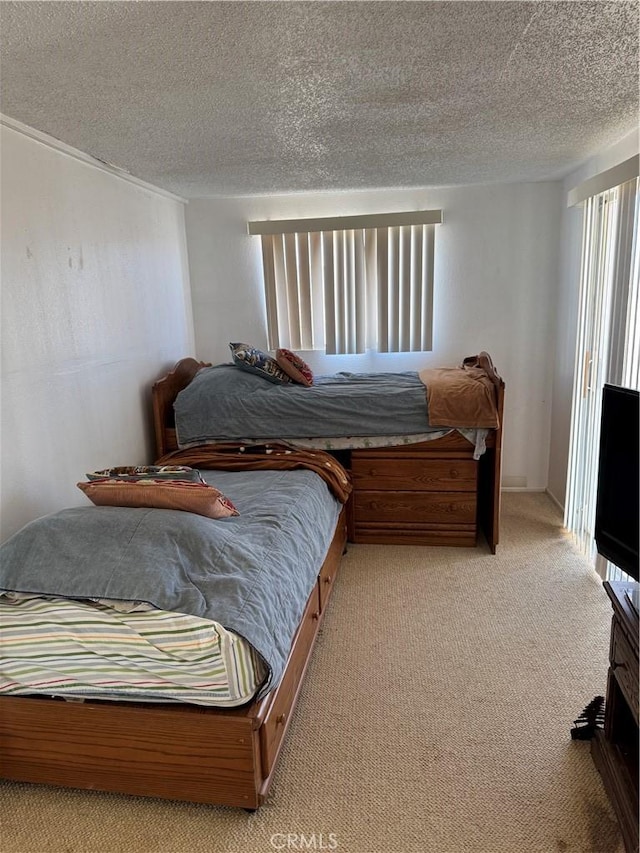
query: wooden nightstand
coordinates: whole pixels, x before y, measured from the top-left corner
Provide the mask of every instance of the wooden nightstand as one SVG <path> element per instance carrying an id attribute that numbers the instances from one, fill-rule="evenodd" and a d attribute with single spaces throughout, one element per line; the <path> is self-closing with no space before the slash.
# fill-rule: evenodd
<path id="1" fill-rule="evenodd" d="M 639 795 L 638 772 L 638 730 L 639 720 L 638 691 L 638 638 L 639 622 L 638 611 L 629 598 L 630 593 L 638 590 L 638 583 L 605 582 L 604 587 L 611 600 L 614 612 L 611 631 L 610 664 L 608 673 L 604 730 L 597 730 L 592 743 L 592 757 L 603 779 L 604 785 L 618 818 L 626 849 L 630 853 L 638 853 L 638 807 Z"/>

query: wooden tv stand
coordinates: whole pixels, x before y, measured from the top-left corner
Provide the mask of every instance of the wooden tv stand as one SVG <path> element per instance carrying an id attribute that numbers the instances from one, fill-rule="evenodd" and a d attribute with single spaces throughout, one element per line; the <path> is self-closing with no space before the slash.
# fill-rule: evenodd
<path id="1" fill-rule="evenodd" d="M 598 729 L 592 742 L 592 757 L 601 775 L 608 795 L 618 819 L 627 853 L 638 853 L 638 805 L 639 797 L 638 774 L 638 728 L 639 724 L 638 691 L 638 636 L 639 622 L 638 613 L 630 601 L 627 594 L 638 589 L 638 583 L 605 582 L 604 587 L 612 603 L 614 613 L 612 621 L 604 729 Z"/>

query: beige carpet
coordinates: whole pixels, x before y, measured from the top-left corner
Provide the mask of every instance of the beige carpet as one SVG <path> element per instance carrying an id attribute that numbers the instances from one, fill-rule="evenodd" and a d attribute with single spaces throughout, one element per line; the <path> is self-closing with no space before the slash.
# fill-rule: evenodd
<path id="1" fill-rule="evenodd" d="M 618 830 L 586 743 L 570 741 L 571 723 L 595 694 L 604 694 L 611 610 L 599 580 L 563 535 L 558 511 L 545 495 L 509 494 L 504 498 L 502 540 L 496 557 L 485 549 L 351 546 L 342 567 L 268 802 L 255 815 L 229 809 L 5 783 L 1 786 L 2 853 L 87 852 L 122 853 L 271 853 L 275 850 L 336 850 L 340 853 L 615 853 L 622 850 Z"/>

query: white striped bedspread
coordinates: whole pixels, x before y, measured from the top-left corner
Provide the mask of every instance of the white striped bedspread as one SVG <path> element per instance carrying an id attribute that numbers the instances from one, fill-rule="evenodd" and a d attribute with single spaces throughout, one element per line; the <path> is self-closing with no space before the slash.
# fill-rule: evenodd
<path id="1" fill-rule="evenodd" d="M 264 664 L 248 642 L 214 622 L 193 616 L 158 610 L 145 603 L 102 601 L 80 601 L 57 598 L 46 598 L 11 592 L 0 594 L 0 695 L 42 695 L 78 699 L 110 699 L 151 702 L 182 702 L 220 707 L 236 707 L 250 701 L 266 676 Z"/>

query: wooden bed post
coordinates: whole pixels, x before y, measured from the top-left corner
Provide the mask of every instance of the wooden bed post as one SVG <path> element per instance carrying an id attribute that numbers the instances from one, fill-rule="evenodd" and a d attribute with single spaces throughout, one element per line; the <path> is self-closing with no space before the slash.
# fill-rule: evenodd
<path id="1" fill-rule="evenodd" d="M 480 459 L 479 486 L 479 521 L 492 553 L 496 554 L 496 548 L 499 541 L 499 529 L 501 498 L 501 463 L 505 382 L 496 371 L 491 358 L 487 352 L 483 351 L 478 355 L 478 362 L 494 384 L 496 395 L 496 405 L 498 416 L 498 427 L 494 432 L 492 445 Z"/>

